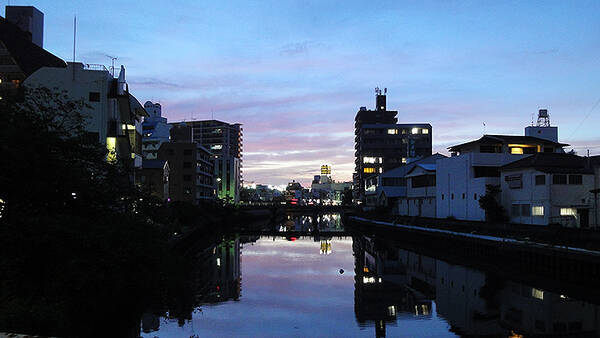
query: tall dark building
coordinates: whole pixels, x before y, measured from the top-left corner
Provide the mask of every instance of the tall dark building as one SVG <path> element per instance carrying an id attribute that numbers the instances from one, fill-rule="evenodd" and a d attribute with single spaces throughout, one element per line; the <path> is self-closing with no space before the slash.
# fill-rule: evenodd
<path id="1" fill-rule="evenodd" d="M 355 116 L 355 151 L 354 198 L 363 202 L 364 196 L 365 182 L 367 178 L 384 172 L 410 162 L 432 154 L 432 128 L 430 124 L 397 124 L 397 111 L 386 110 L 386 95 L 377 88 L 376 93 L 376 110 L 369 110 L 365 107 L 361 107 Z"/>
<path id="2" fill-rule="evenodd" d="M 190 121 L 184 122 L 185 125 L 191 128 L 191 137 L 193 141 L 201 145 L 207 149 L 214 155 L 215 169 L 215 175 L 217 182 L 217 194 L 220 199 L 228 199 L 236 203 L 239 201 L 239 194 L 242 182 L 242 174 L 243 130 L 242 125 L 238 123 L 232 124 L 216 120 L 202 120 L 200 121 Z M 171 123 L 175 128 L 182 123 Z"/>

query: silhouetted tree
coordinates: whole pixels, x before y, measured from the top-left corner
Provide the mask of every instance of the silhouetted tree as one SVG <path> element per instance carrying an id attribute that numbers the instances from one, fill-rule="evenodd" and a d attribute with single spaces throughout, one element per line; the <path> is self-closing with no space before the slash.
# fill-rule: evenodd
<path id="1" fill-rule="evenodd" d="M 499 185 L 495 185 L 487 184 L 486 187 L 486 194 L 479 198 L 479 204 L 481 208 L 485 211 L 486 216 L 486 220 L 492 222 L 504 222 L 508 220 L 505 209 L 498 203 L 498 196 L 501 191 Z"/>

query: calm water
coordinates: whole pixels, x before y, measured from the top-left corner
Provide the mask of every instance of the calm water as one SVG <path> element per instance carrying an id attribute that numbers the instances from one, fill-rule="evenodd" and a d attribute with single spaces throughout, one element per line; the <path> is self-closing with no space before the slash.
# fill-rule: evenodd
<path id="1" fill-rule="evenodd" d="M 315 235 L 296 238 L 249 236 L 230 236 L 199 254 L 197 289 L 197 307 L 189 320 L 181 321 L 147 315 L 142 320 L 143 337 L 161 337 L 312 336 L 366 337 L 373 336 L 404 337 L 448 337 L 464 335 L 509 336 L 513 334 L 596 336 L 600 318 L 597 306 L 528 285 L 500 279 L 491 274 L 405 250 L 395 243 L 381 242 L 364 235 L 345 233 L 337 214 L 316 217 L 290 217 L 277 228 L 284 230 L 320 231 Z"/>

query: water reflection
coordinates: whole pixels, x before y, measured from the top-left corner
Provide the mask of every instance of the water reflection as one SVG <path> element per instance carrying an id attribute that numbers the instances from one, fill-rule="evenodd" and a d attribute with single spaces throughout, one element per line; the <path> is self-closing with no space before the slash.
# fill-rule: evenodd
<path id="1" fill-rule="evenodd" d="M 562 295 L 521 283 L 503 279 L 495 274 L 453 264 L 364 236 L 355 236 L 353 245 L 356 260 L 355 271 L 356 318 L 359 323 L 373 323 L 377 336 L 386 336 L 386 323 L 395 322 L 399 312 L 411 313 L 416 317 L 431 316 L 432 305 L 436 304 L 436 312 L 451 325 L 450 331 L 460 335 L 516 336 L 521 335 L 596 337 L 600 332 L 598 326 L 598 306 Z"/>
<path id="2" fill-rule="evenodd" d="M 409 336 L 519 336 L 597 336 L 600 316 L 596 305 L 525 283 L 500 278 L 497 274 L 459 265 L 403 248 L 401 244 L 357 234 L 350 237 L 335 236 L 336 232 L 346 235 L 338 215 L 302 216 L 289 215 L 277 228 L 313 233 L 308 235 L 252 236 L 227 235 L 197 253 L 193 282 L 194 297 L 189 312 L 173 310 L 163 317 L 147 314 L 141 320 L 142 331 L 150 337 L 209 336 Z"/>

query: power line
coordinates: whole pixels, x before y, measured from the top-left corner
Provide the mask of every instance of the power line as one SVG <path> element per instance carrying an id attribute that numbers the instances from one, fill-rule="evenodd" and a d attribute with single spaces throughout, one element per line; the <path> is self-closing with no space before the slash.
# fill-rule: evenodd
<path id="1" fill-rule="evenodd" d="M 599 98 L 592 107 L 587 114 L 582 120 L 572 133 L 568 139 L 568 140 L 572 141 L 572 138 L 585 121 L 591 114 L 600 103 L 600 98 Z"/>

